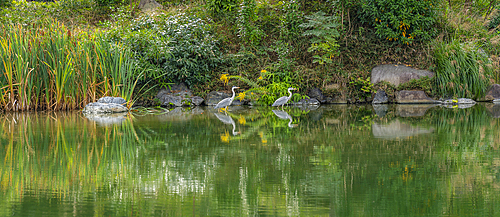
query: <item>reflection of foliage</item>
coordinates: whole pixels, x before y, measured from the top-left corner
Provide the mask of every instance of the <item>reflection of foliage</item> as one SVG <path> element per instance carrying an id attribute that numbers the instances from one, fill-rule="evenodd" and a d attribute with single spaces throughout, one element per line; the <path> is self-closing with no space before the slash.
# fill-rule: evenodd
<path id="1" fill-rule="evenodd" d="M 227 130 L 226 130 L 224 134 L 223 135 L 222 133 L 220 137 L 222 142 L 229 143 L 229 134 Z"/>
<path id="2" fill-rule="evenodd" d="M 181 113 L 166 113 L 155 115 L 137 115 L 127 118 L 119 125 L 98 126 L 75 113 L 68 114 L 52 113 L 48 116 L 39 114 L 1 114 L 0 125 L 0 193 L 7 196 L 0 198 L 0 215 L 7 215 L 15 211 L 29 204 L 29 200 L 40 199 L 42 194 L 31 195 L 27 189 L 48 193 L 47 199 L 60 199 L 56 209 L 61 217 L 70 210 L 82 213 L 80 199 L 86 202 L 92 200 L 96 210 L 121 216 L 130 214 L 131 206 L 138 207 L 138 215 L 152 215 L 163 212 L 169 215 L 180 216 L 193 213 L 193 199 L 197 205 L 196 215 L 218 216 L 236 216 L 245 206 L 254 215 L 292 212 L 285 207 L 296 207 L 291 211 L 306 216 L 324 214 L 336 207 L 336 214 L 343 216 L 363 216 L 379 213 L 385 216 L 412 215 L 416 214 L 438 216 L 443 212 L 467 215 L 469 211 L 496 216 L 497 212 L 489 213 L 488 207 L 498 207 L 499 161 L 497 147 L 500 142 L 498 134 L 500 120 L 491 118 L 482 106 L 461 110 L 437 109 L 421 118 L 404 118 L 414 125 L 433 125 L 435 133 L 403 140 L 373 139 L 370 130 L 356 128 L 372 117 L 371 106 L 327 106 L 313 111 L 303 111 L 297 108 L 285 108 L 300 125 L 292 130 L 267 107 L 235 111 L 230 115 L 235 121 L 241 136 L 231 136 L 230 125 L 217 120 L 213 115 L 195 109 Z M 363 204 L 363 211 L 352 211 L 352 204 Z M 229 137 L 229 144 L 221 141 L 221 135 Z M 323 114 L 321 119 L 311 119 L 318 114 Z M 35 203 L 38 209 L 46 203 Z"/>

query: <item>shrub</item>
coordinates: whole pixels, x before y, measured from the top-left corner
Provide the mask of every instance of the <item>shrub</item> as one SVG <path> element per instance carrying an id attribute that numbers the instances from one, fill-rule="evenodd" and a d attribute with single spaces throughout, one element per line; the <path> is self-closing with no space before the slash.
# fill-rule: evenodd
<path id="1" fill-rule="evenodd" d="M 230 12 L 231 11 L 238 6 L 238 0 L 207 0 L 206 3 L 207 10 L 211 12 L 211 13 L 216 16 L 220 16 L 225 13 L 224 12 L 228 11 Z"/>
<path id="2" fill-rule="evenodd" d="M 128 25 L 124 25 L 109 31 L 108 36 L 109 40 L 122 43 L 131 48 L 135 54 L 135 58 L 141 61 L 141 65 L 153 65 L 161 70 L 151 71 L 146 75 L 146 79 L 169 79 L 164 82 L 185 82 L 189 85 L 205 82 L 210 78 L 210 72 L 218 67 L 223 61 L 221 53 L 219 49 L 217 41 L 211 33 L 211 26 L 199 18 L 182 14 L 171 16 L 161 14 L 153 17 L 147 15 L 133 21 Z"/>
<path id="3" fill-rule="evenodd" d="M 11 2 L 10 0 L 0 0 L 0 7 L 3 7 L 10 6 Z"/>
<path id="4" fill-rule="evenodd" d="M 340 35 L 337 29 L 340 25 L 337 16 L 328 16 L 323 12 L 319 11 L 311 15 L 304 17 L 309 21 L 298 26 L 307 29 L 303 34 L 303 36 L 311 36 L 311 44 L 309 48 L 308 47 L 308 52 L 315 52 L 313 63 L 325 64 L 326 63 L 332 63 L 332 58 L 338 54 L 338 46 L 337 39 Z"/>
<path id="5" fill-rule="evenodd" d="M 375 28 L 377 36 L 388 41 L 394 41 L 403 44 L 410 45 L 414 40 L 421 41 L 429 41 L 436 32 L 434 25 L 437 18 L 436 8 L 439 2 L 438 0 L 407 0 L 403 1 L 397 0 L 365 0 L 361 7 L 361 17 L 363 22 L 371 25 Z"/>

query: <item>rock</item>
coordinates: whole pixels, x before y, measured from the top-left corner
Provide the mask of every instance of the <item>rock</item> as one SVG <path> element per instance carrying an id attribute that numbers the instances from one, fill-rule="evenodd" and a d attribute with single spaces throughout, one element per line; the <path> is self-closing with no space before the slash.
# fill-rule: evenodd
<path id="1" fill-rule="evenodd" d="M 403 91 L 398 91 L 396 94 L 396 102 L 402 104 L 432 104 L 441 103 L 440 101 L 434 100 L 427 96 L 424 91 L 415 91 L 401 90 Z"/>
<path id="2" fill-rule="evenodd" d="M 454 99 L 450 99 L 443 101 L 441 106 L 447 108 L 458 108 L 463 109 L 473 107 L 476 103 L 474 100 L 465 98 L 460 98 L 456 100 Z"/>
<path id="3" fill-rule="evenodd" d="M 500 104 L 500 99 L 496 99 L 492 101 L 494 104 Z"/>
<path id="4" fill-rule="evenodd" d="M 379 117 L 384 117 L 387 113 L 389 109 L 389 108 L 387 104 L 374 104 L 372 105 L 376 115 Z"/>
<path id="5" fill-rule="evenodd" d="M 384 90 L 380 89 L 379 89 L 375 95 L 373 100 L 372 103 L 373 104 L 381 104 L 388 103 L 389 99 L 387 94 Z"/>
<path id="6" fill-rule="evenodd" d="M 195 96 L 191 98 L 192 103 L 197 106 L 201 105 L 204 101 L 204 99 L 198 96 Z"/>
<path id="7" fill-rule="evenodd" d="M 96 102 L 94 103 L 90 103 L 86 105 L 82 112 L 85 113 L 92 113 L 96 114 L 109 113 L 114 113 L 127 112 L 128 110 L 128 108 L 120 104 L 112 103 L 104 103 Z"/>
<path id="8" fill-rule="evenodd" d="M 154 0 L 141 0 L 138 6 L 138 8 L 144 11 L 149 11 L 158 9 L 162 9 L 163 7 L 163 6 Z"/>
<path id="9" fill-rule="evenodd" d="M 292 104 L 297 105 L 320 105 L 320 103 L 317 99 L 313 98 L 309 98 L 311 99 L 304 99 L 300 100 L 297 102 L 292 103 Z"/>
<path id="10" fill-rule="evenodd" d="M 402 117 L 420 117 L 425 115 L 428 109 L 438 106 L 437 104 L 398 104 L 400 105 L 396 105 L 396 115 Z"/>
<path id="11" fill-rule="evenodd" d="M 117 125 L 121 124 L 125 119 L 126 121 L 126 113 L 99 114 L 95 113 L 85 113 L 85 117 L 95 122 L 100 125 L 106 126 L 113 125 Z"/>
<path id="12" fill-rule="evenodd" d="M 324 103 L 326 102 L 326 98 L 325 97 L 322 93 L 322 91 L 318 88 L 313 88 L 311 89 L 310 89 L 307 95 L 308 96 L 311 98 L 313 98 L 317 99 L 320 103 Z"/>
<path id="13" fill-rule="evenodd" d="M 486 95 L 478 101 L 492 101 L 496 99 L 500 99 L 500 85 L 498 84 L 493 84 L 486 93 Z"/>
<path id="14" fill-rule="evenodd" d="M 397 119 L 388 124 L 384 124 L 372 123 L 372 133 L 375 138 L 386 139 L 402 139 L 407 138 L 418 135 L 431 133 L 435 130 L 432 128 L 424 128 L 400 122 L 398 119 Z"/>
<path id="15" fill-rule="evenodd" d="M 128 102 L 126 100 L 120 97 L 113 97 L 105 96 L 107 97 L 103 97 L 97 100 L 99 101 L 96 102 L 101 103 L 114 103 L 124 105 Z"/>
<path id="16" fill-rule="evenodd" d="M 205 100 L 205 104 L 209 106 L 215 106 L 217 103 L 226 98 L 230 97 L 232 96 L 228 94 L 223 92 L 216 91 L 212 91 L 207 95 L 207 99 Z"/>
<path id="17" fill-rule="evenodd" d="M 184 83 L 176 85 L 171 85 L 169 89 L 163 88 L 160 90 L 156 96 L 160 101 L 160 105 L 166 107 L 173 106 L 178 107 L 187 106 L 191 106 L 195 105 L 197 106 L 202 104 L 204 99 L 198 96 L 193 96 L 192 92 L 187 87 Z"/>
<path id="18" fill-rule="evenodd" d="M 348 102 L 344 93 L 341 94 L 341 95 L 334 97 L 325 97 L 326 103 L 329 104 L 348 104 Z"/>
<path id="19" fill-rule="evenodd" d="M 410 68 L 403 65 L 381 65 L 372 69 L 371 76 L 371 84 L 375 84 L 381 81 L 386 81 L 396 86 L 396 87 L 403 83 L 405 83 L 413 79 L 418 79 L 425 76 L 432 77 L 435 75 L 434 73 L 429 71 Z"/>
<path id="20" fill-rule="evenodd" d="M 476 104 L 476 102 L 474 100 L 466 98 L 461 98 L 457 99 L 449 99 L 442 102 L 442 104 Z"/>

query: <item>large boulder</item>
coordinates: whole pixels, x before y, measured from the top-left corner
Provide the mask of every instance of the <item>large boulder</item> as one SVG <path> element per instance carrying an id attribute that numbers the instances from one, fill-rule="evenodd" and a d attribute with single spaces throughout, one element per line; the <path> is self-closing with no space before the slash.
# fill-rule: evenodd
<path id="1" fill-rule="evenodd" d="M 307 95 L 308 96 L 311 98 L 313 98 L 317 99 L 320 103 L 324 103 L 326 102 L 326 98 L 322 93 L 322 91 L 318 88 L 314 88 L 310 89 Z"/>
<path id="2" fill-rule="evenodd" d="M 496 99 L 500 99 L 500 85 L 498 84 L 493 84 L 486 93 L 486 95 L 478 101 L 492 101 Z"/>
<path id="3" fill-rule="evenodd" d="M 169 89 L 163 88 L 157 93 L 156 98 L 158 98 L 161 106 L 168 107 L 172 107 L 193 106 L 197 106 L 202 104 L 204 100 L 201 97 L 193 95 L 191 90 L 189 90 L 185 84 L 181 83 L 182 84 L 171 85 Z"/>
<path id="4" fill-rule="evenodd" d="M 405 83 L 413 79 L 418 79 L 425 76 L 432 77 L 436 74 L 432 72 L 424 70 L 420 70 L 411 68 L 404 65 L 381 65 L 372 69 L 371 76 L 371 83 L 375 84 L 382 81 L 386 81 L 396 86 L 396 87 L 403 83 Z"/>
<path id="5" fill-rule="evenodd" d="M 434 100 L 427 96 L 424 91 L 415 91 L 401 90 L 403 91 L 398 91 L 396 94 L 396 102 L 402 104 L 434 104 L 441 103 L 440 101 Z"/>
<path id="6" fill-rule="evenodd" d="M 126 104 L 126 100 L 122 98 L 118 97 L 102 97 L 104 98 L 100 98 L 97 102 L 87 104 L 83 110 L 82 112 L 88 114 L 95 114 L 112 113 L 116 113 L 127 112 L 128 108 L 123 104 Z"/>

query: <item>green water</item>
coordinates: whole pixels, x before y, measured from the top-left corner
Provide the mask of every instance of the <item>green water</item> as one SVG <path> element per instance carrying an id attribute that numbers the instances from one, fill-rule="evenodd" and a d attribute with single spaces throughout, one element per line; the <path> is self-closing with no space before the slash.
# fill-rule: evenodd
<path id="1" fill-rule="evenodd" d="M 138 112 L 112 118 L 87 117 L 78 112 L 66 113 L 0 113 L 0 216 L 472 216 L 500 216 L 500 126 L 499 119 L 500 109 L 492 104 L 480 104 L 468 109 L 452 109 L 435 106 L 389 106 L 385 109 L 371 106 L 322 106 L 313 110 L 286 107 L 283 112 L 274 112 L 269 108 L 245 108 L 235 107 L 226 115 L 207 108 L 177 109 L 165 114 L 149 114 Z"/>

